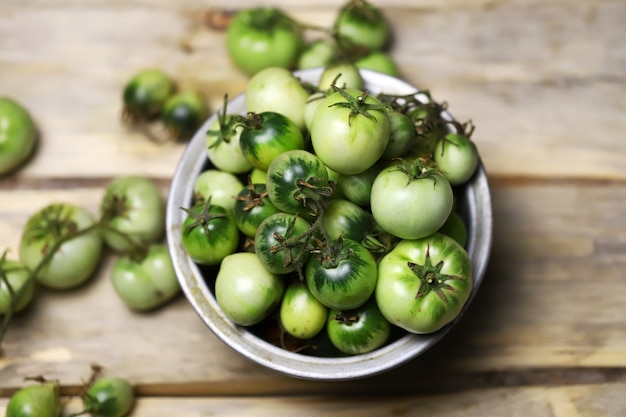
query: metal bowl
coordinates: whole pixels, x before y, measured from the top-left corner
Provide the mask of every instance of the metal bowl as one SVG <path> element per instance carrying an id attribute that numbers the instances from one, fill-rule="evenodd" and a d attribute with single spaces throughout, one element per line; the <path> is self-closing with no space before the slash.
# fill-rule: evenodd
<path id="1" fill-rule="evenodd" d="M 214 114 L 207 120 L 190 141 L 179 162 L 173 177 L 167 203 L 166 224 L 167 241 L 173 264 L 184 293 L 203 322 L 226 344 L 247 358 L 270 369 L 298 378 L 316 380 L 347 380 L 367 377 L 387 371 L 411 360 L 431 347 L 447 334 L 471 304 L 482 282 L 490 254 L 492 237 L 492 213 L 490 192 L 486 173 L 481 161 L 476 173 L 464 187 L 458 197 L 459 211 L 468 226 L 469 235 L 467 249 L 472 262 L 474 284 L 471 295 L 460 314 L 454 321 L 435 333 L 424 335 L 405 334 L 383 347 L 370 353 L 345 357 L 321 357 L 292 352 L 273 345 L 244 327 L 233 324 L 221 311 L 205 277 L 206 269 L 201 268 L 188 257 L 182 245 L 181 236 L 184 213 L 179 207 L 188 207 L 192 201 L 193 187 L 196 177 L 211 166 L 206 154 L 206 129 L 218 117 Z M 372 95 L 382 92 L 387 94 L 402 95 L 414 94 L 420 90 L 402 80 L 368 70 L 361 70 L 366 88 Z M 296 76 L 305 81 L 316 84 L 321 74 L 321 68 L 296 71 Z M 246 114 L 244 95 L 240 94 L 229 102 L 229 113 Z M 444 112 L 444 116 L 452 121 L 452 116 Z"/>

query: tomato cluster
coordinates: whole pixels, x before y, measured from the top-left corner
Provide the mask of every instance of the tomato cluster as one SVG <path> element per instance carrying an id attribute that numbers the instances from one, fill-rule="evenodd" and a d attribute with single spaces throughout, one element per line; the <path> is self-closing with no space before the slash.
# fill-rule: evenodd
<path id="1" fill-rule="evenodd" d="M 333 72 L 343 72 L 345 77 L 344 64 L 353 64 L 357 67 L 374 70 L 394 76 L 399 76 L 399 71 L 395 62 L 388 52 L 391 45 L 391 25 L 379 8 L 364 0 L 350 0 L 339 9 L 331 26 L 323 27 L 298 21 L 280 8 L 268 6 L 262 6 L 239 11 L 228 25 L 226 33 L 226 47 L 232 62 L 239 68 L 250 75 L 271 67 L 279 67 L 292 70 L 320 67 L 327 67 Z"/>
<path id="2" fill-rule="evenodd" d="M 327 87 L 322 77 L 316 86 L 303 82 L 286 68 L 270 67 L 253 74 L 245 92 L 246 114 L 229 113 L 227 101 L 206 132 L 207 165 L 192 184 L 194 191 L 181 231 L 182 246 L 196 263 L 215 268 L 214 294 L 223 314 L 236 324 L 261 333 L 274 323 L 281 335 L 276 343 L 290 350 L 315 351 L 325 340 L 337 354 L 362 354 L 386 345 L 397 331 L 432 334 L 455 319 L 472 291 L 472 266 L 465 248 L 468 231 L 462 217 L 455 210 L 455 195 L 477 170 L 479 155 L 471 137 L 474 126 L 457 122 L 446 116 L 445 108 L 423 92 L 401 96 L 383 94 L 371 95 L 363 89 L 337 85 L 338 76 Z M 363 86 L 362 73 L 352 65 Z"/>
<path id="3" fill-rule="evenodd" d="M 199 91 L 191 89 L 179 90 L 175 82 L 170 75 L 157 68 L 142 69 L 130 78 L 124 87 L 122 97 L 123 103 L 122 120 L 129 126 L 140 130 L 151 139 L 157 141 L 171 140 L 186 141 L 192 136 L 209 115 L 209 109 L 205 98 Z M 152 129 L 154 121 L 160 121 L 167 132 L 164 138 Z"/>
<path id="4" fill-rule="evenodd" d="M 165 201 L 158 186 L 147 178 L 139 176 L 126 176 L 113 179 L 105 188 L 100 204 L 100 215 L 97 219 L 86 208 L 66 202 L 57 202 L 46 206 L 33 213 L 24 226 L 18 250 L 19 260 L 10 260 L 6 250 L 0 258 L 0 315 L 3 319 L 0 329 L 1 340 L 13 315 L 24 309 L 32 302 L 37 289 L 69 290 L 85 284 L 94 276 L 108 249 L 117 255 L 110 277 L 113 288 L 126 305 L 135 310 L 144 311 L 154 309 L 166 303 L 180 292 L 180 286 L 173 268 L 169 252 L 162 241 L 165 223 Z"/>
<path id="5" fill-rule="evenodd" d="M 91 377 L 84 385 L 81 396 L 84 409 L 68 416 L 89 415 L 93 417 L 124 417 L 129 415 L 135 404 L 135 395 L 134 388 L 129 381 L 123 378 L 112 376 L 99 376 L 102 368 L 93 364 Z M 31 378 L 37 383 L 24 386 L 12 395 L 7 405 L 6 417 L 57 417 L 61 415 L 64 408 L 64 404 L 60 397 L 58 381 L 47 381 L 44 377 L 39 376 Z"/>

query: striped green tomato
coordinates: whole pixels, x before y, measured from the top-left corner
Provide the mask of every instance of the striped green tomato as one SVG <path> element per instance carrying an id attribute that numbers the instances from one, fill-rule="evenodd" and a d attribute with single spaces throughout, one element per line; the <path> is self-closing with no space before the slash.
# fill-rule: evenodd
<path id="1" fill-rule="evenodd" d="M 331 195 L 332 191 L 329 186 L 328 171 L 320 159 L 310 152 L 302 150 L 293 150 L 279 155 L 268 168 L 266 185 L 269 198 L 277 208 L 288 213 L 314 217 L 320 201 Z"/>
<path id="2" fill-rule="evenodd" d="M 301 130 L 294 122 L 287 117 L 279 113 L 273 112 L 264 112 L 260 113 L 251 113 L 248 119 L 244 122 L 244 126 L 240 136 L 240 146 L 244 156 L 254 168 L 262 170 L 267 170 L 272 161 L 279 155 L 289 150 L 302 149 L 305 147 L 305 141 Z"/>
<path id="3" fill-rule="evenodd" d="M 365 303 L 373 293 L 376 285 L 377 275 L 377 267 L 375 259 L 363 245 L 351 239 L 344 239 L 337 247 L 332 249 L 332 255 L 326 256 L 324 251 L 318 256 L 311 256 L 305 267 L 305 277 L 308 287 L 313 295 L 323 304 L 330 308 L 342 310 L 357 308 Z"/>

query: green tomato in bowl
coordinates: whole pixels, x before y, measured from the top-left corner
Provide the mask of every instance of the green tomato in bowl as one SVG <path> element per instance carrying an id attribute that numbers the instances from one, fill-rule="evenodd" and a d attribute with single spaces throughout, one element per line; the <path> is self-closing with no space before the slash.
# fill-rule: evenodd
<path id="1" fill-rule="evenodd" d="M 330 309 L 327 321 L 327 332 L 332 345 L 340 351 L 346 354 L 353 355 L 364 354 L 375 350 L 383 346 L 388 340 L 391 334 L 392 327 L 388 320 L 382 315 L 374 299 L 370 299 L 358 308 L 350 310 L 344 310 Z"/>
<path id="2" fill-rule="evenodd" d="M 249 80 L 245 92 L 245 100 L 246 108 L 248 112 L 260 113 L 269 111 L 279 113 L 285 116 L 294 122 L 304 132 L 305 126 L 304 113 L 307 99 L 309 98 L 310 93 L 293 73 L 284 68 L 276 67 L 271 67 L 262 70 L 253 75 Z"/>
<path id="3" fill-rule="evenodd" d="M 387 232 L 402 239 L 416 239 L 425 237 L 437 231 L 446 221 L 452 208 L 454 197 L 452 188 L 445 176 L 436 170 L 428 168 L 421 168 L 413 165 L 417 162 L 407 162 L 390 166 L 382 170 L 377 176 L 372 186 L 370 199 L 371 211 L 378 225 Z"/>
<path id="4" fill-rule="evenodd" d="M 217 303 L 226 317 L 234 323 L 243 326 L 249 326 L 259 323 L 271 313 L 279 304 L 285 288 L 284 281 L 282 277 L 267 270 L 254 253 L 242 252 L 237 252 L 226 257 L 221 263 L 215 281 L 215 295 Z"/>
<path id="5" fill-rule="evenodd" d="M 287 287 L 281 301 L 279 316 L 281 326 L 288 334 L 299 339 L 309 339 L 314 337 L 324 329 L 328 312 L 328 308 L 316 299 L 310 291 L 307 286 L 300 282 L 294 282 Z"/>
<path id="6" fill-rule="evenodd" d="M 391 129 L 387 110 L 383 104 L 376 98 L 360 90 L 352 89 L 339 89 L 335 93 L 331 94 L 318 105 L 311 123 L 311 143 L 316 154 L 328 167 L 342 175 L 353 175 L 364 171 L 374 165 L 383 154 L 388 143 Z"/>
<path id="7" fill-rule="evenodd" d="M 471 294 L 473 282 L 470 258 L 464 248 L 452 238 L 439 232 L 422 239 L 400 241 L 380 262 L 375 295 L 376 301 L 382 313 L 391 323 L 412 333 L 421 334 L 433 333 L 453 321 L 459 314 Z"/>

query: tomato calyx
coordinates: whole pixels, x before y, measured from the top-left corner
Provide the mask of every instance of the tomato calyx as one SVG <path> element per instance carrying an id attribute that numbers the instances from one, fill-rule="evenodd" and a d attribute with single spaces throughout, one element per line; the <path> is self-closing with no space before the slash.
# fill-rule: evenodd
<path id="1" fill-rule="evenodd" d="M 268 195 L 267 191 L 263 191 L 262 193 L 257 192 L 254 186 L 254 183 L 249 179 L 248 183 L 246 187 L 248 191 L 247 194 L 234 196 L 232 197 L 235 199 L 243 202 L 247 204 L 243 207 L 243 211 L 247 212 L 251 210 L 255 207 L 264 205 L 264 200 Z"/>
<path id="2" fill-rule="evenodd" d="M 326 200 L 332 196 L 336 185 L 334 181 L 326 181 L 325 179 L 317 177 L 312 177 L 307 180 L 300 179 L 296 180 L 296 184 L 299 188 L 299 191 L 294 194 L 294 199 L 302 203 L 303 207 L 311 207 L 311 215 L 314 217 L 319 217 L 320 211 Z"/>
<path id="3" fill-rule="evenodd" d="M 283 251 L 285 252 L 284 268 L 296 263 L 297 267 L 298 273 L 301 278 L 303 277 L 302 271 L 302 266 L 308 246 L 310 240 L 312 236 L 312 228 L 305 232 L 294 236 L 295 225 L 298 215 L 296 214 L 290 222 L 284 234 L 274 233 L 273 237 L 279 243 L 270 247 L 270 252 L 273 254 Z M 293 258 L 291 249 L 298 248 L 297 255 Z"/>
<path id="4" fill-rule="evenodd" d="M 335 240 L 330 239 L 328 235 L 325 232 L 323 228 L 321 228 L 322 235 L 325 242 L 318 239 L 316 239 L 318 246 L 316 249 L 312 249 L 310 253 L 317 254 L 319 260 L 322 267 L 326 269 L 333 269 L 339 266 L 340 262 L 345 260 L 354 255 L 354 251 L 351 247 L 344 250 L 344 241 L 342 236 L 340 236 Z"/>
<path id="5" fill-rule="evenodd" d="M 407 185 L 412 181 L 423 179 L 432 179 L 434 187 L 436 185 L 438 175 L 435 175 L 442 173 L 437 168 L 433 167 L 429 160 L 420 158 L 417 158 L 412 161 L 408 161 L 402 158 L 395 159 L 401 162 L 394 169 L 401 172 L 407 176 Z"/>
<path id="6" fill-rule="evenodd" d="M 433 291 L 443 302 L 448 303 L 448 298 L 444 290 L 455 292 L 457 290 L 447 283 L 448 280 L 463 279 L 461 276 L 451 275 L 440 273 L 444 263 L 443 259 L 433 266 L 429 251 L 430 247 L 428 245 L 426 252 L 424 266 L 413 262 L 406 262 L 409 268 L 421 282 L 419 290 L 415 296 L 416 299 L 424 297 Z"/>
<path id="7" fill-rule="evenodd" d="M 376 118 L 369 111 L 383 111 L 388 107 L 383 104 L 377 104 L 367 103 L 366 99 L 369 95 L 367 91 L 364 91 L 360 94 L 354 97 L 347 93 L 344 88 L 336 87 L 335 82 L 341 74 L 339 74 L 333 82 L 331 86 L 334 91 L 339 93 L 346 101 L 334 103 L 329 107 L 334 107 L 334 106 L 346 108 L 350 110 L 348 120 L 348 124 L 351 125 L 352 118 L 356 116 L 361 115 L 374 122 L 375 124 L 377 122 Z"/>
<path id="8" fill-rule="evenodd" d="M 211 202 L 212 196 L 209 196 L 204 204 L 202 212 L 198 213 L 193 212 L 193 209 L 190 209 L 181 207 L 182 210 L 189 216 L 195 220 L 186 226 L 182 234 L 187 234 L 193 229 L 201 226 L 206 236 L 210 236 L 209 223 L 214 219 L 226 217 L 228 215 L 225 213 L 210 213 L 211 206 Z"/>
<path id="9" fill-rule="evenodd" d="M 292 20 L 279 9 L 274 7 L 261 7 L 254 10 L 254 13 L 250 13 L 246 16 L 248 17 L 247 22 L 250 27 L 262 31 L 271 32 L 277 28 L 282 22 L 289 22 Z"/>
<path id="10" fill-rule="evenodd" d="M 359 317 L 358 314 L 356 314 L 350 311 L 342 311 L 335 315 L 332 319 L 341 322 L 342 324 L 351 325 L 359 321 Z"/>
<path id="11" fill-rule="evenodd" d="M 224 97 L 222 111 L 218 113 L 217 117 L 218 123 L 218 130 L 208 130 L 206 133 L 207 136 L 213 136 L 217 139 L 208 147 L 211 149 L 219 146 L 222 142 L 229 143 L 234 134 L 238 123 L 241 121 L 242 117 L 238 115 L 227 115 L 228 101 L 228 97 L 227 93 Z"/>

